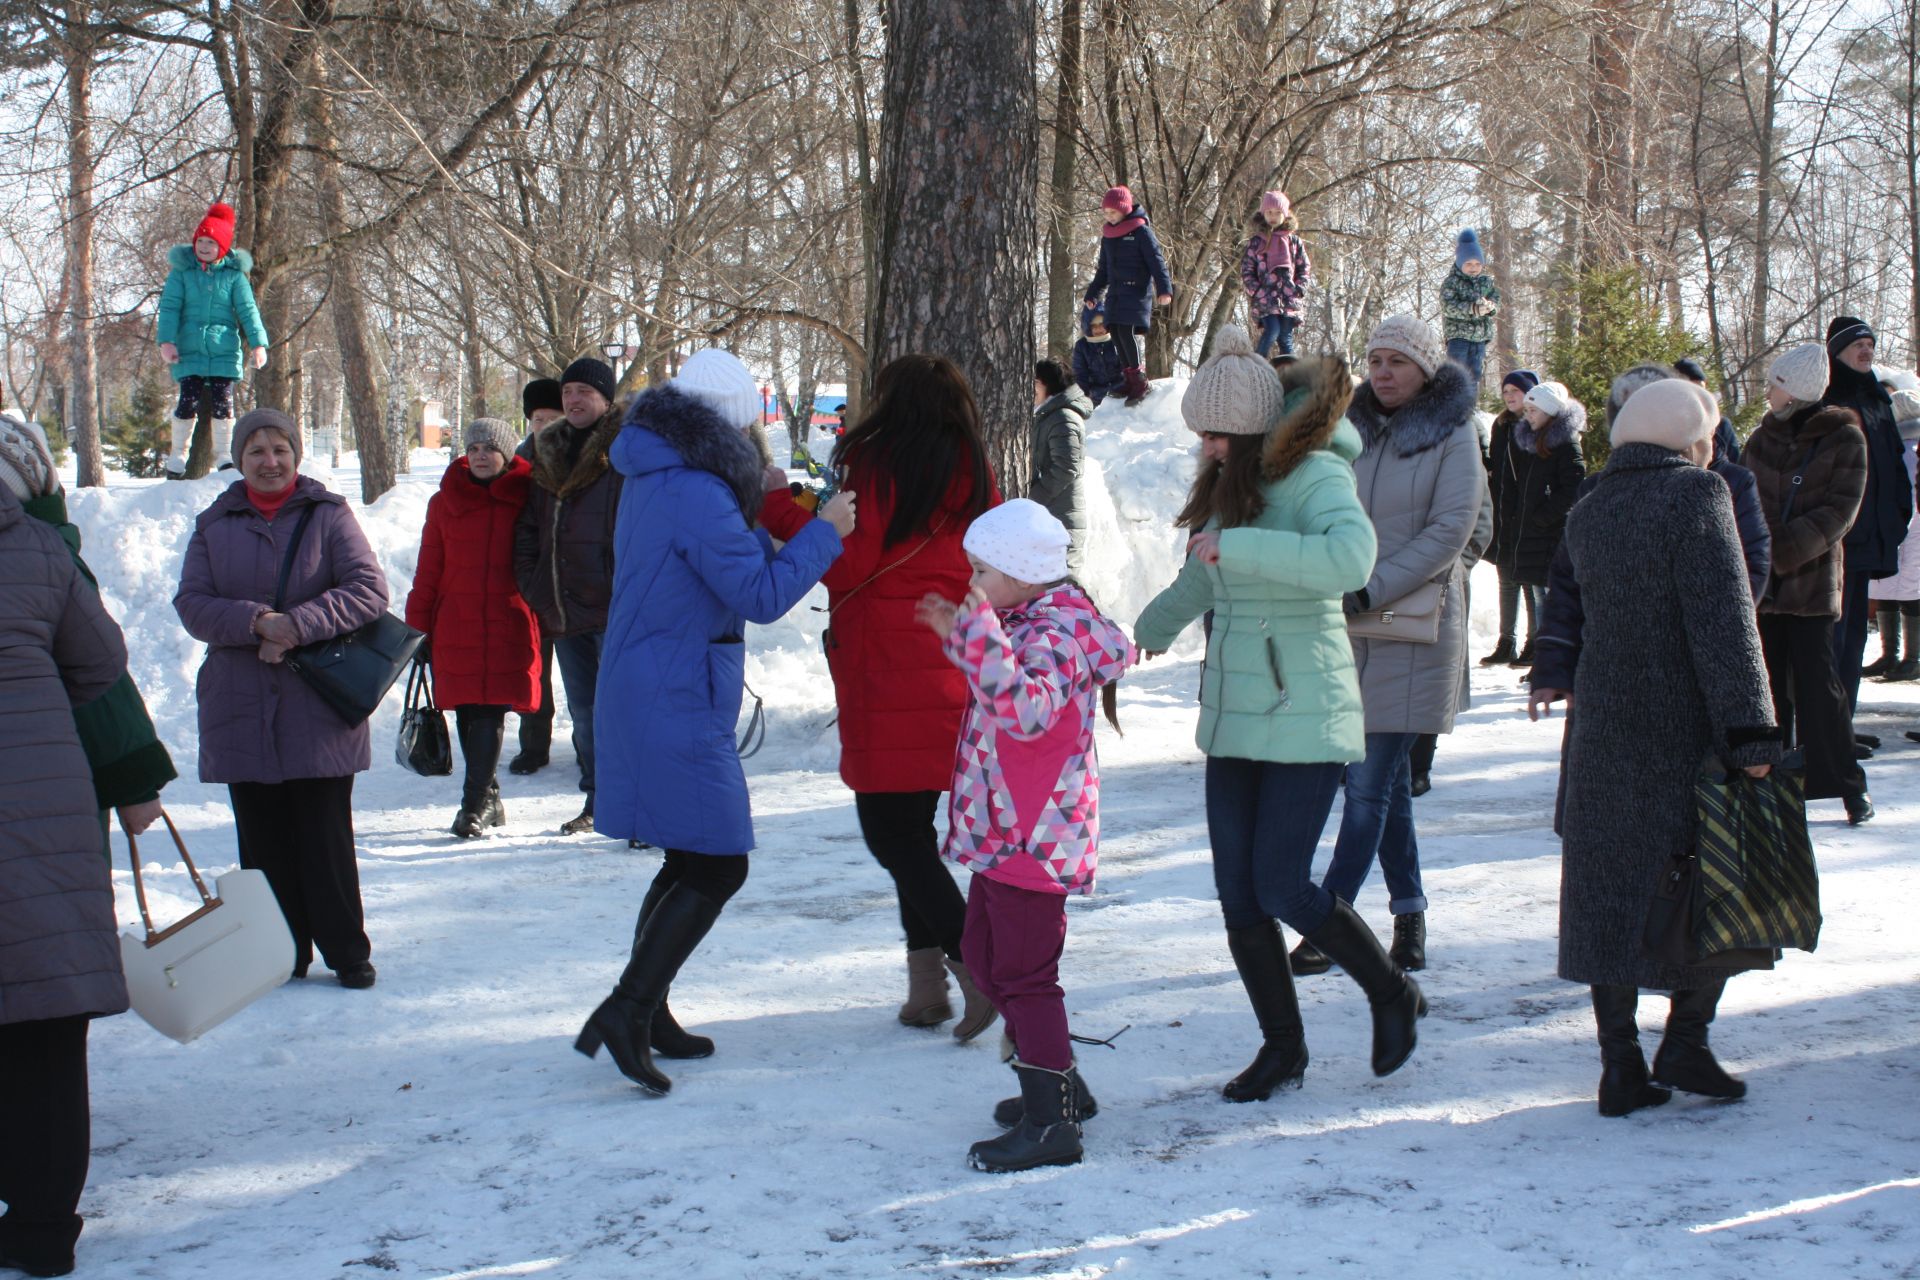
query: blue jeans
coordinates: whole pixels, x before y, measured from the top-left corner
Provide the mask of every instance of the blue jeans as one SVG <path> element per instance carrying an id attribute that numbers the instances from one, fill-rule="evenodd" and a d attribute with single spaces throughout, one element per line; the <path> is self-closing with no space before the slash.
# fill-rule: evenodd
<path id="1" fill-rule="evenodd" d="M 1447 356 L 1463 366 L 1469 371 L 1476 389 L 1482 381 L 1484 365 L 1484 355 L 1486 343 L 1469 341 L 1462 339 L 1447 339 Z"/>
<path id="2" fill-rule="evenodd" d="M 1346 767 L 1344 810 L 1332 863 L 1323 882 L 1325 888 L 1349 903 L 1353 903 L 1377 856 L 1390 894 L 1390 909 L 1395 915 L 1426 911 L 1427 903 L 1422 887 L 1411 803 L 1410 752 L 1417 735 L 1406 733 L 1366 733 L 1366 757 Z"/>
<path id="3" fill-rule="evenodd" d="M 1332 894 L 1312 881 L 1312 860 L 1344 768 L 1340 763 L 1279 763 L 1211 756 L 1206 760 L 1205 795 L 1215 881 L 1227 929 L 1246 929 L 1276 918 L 1303 935 L 1321 928 L 1334 907 Z"/>
<path id="4" fill-rule="evenodd" d="M 580 788 L 587 796 L 585 811 L 592 814 L 594 807 L 595 777 L 594 772 L 594 708 L 604 632 L 591 632 L 555 639 L 554 654 L 559 668 L 573 724 L 572 740 L 581 770 Z"/>
<path id="5" fill-rule="evenodd" d="M 1293 334 L 1299 323 L 1298 318 L 1284 315 L 1268 315 L 1260 317 L 1261 331 L 1256 352 L 1263 357 L 1268 356 L 1271 347 L 1277 343 L 1280 355 L 1294 353 Z"/>

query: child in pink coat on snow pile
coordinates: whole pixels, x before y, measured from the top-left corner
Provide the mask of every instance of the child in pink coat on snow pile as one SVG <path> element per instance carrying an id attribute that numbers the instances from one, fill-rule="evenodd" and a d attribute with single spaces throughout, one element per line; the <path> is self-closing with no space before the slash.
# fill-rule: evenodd
<path id="1" fill-rule="evenodd" d="M 1009 1132 L 971 1146 L 968 1160 L 975 1168 L 996 1172 L 1078 1162 L 1082 1154 L 1079 1122 L 1096 1107 L 1074 1064 L 1058 968 L 1066 933 L 1065 896 L 1091 891 L 1097 863 L 1098 777 L 1094 730 L 1101 687 L 1117 680 L 1138 656 L 1120 626 L 1102 614 L 1067 573 L 1068 532 L 1058 519 L 1033 500 L 1015 499 L 987 512 L 971 524 L 962 542 L 973 568 L 972 588 L 959 606 L 930 593 L 919 604 L 917 617 L 945 639 L 945 654 L 967 677 L 970 693 L 954 765 L 946 855 L 973 870 L 961 951 L 974 981 L 1005 1019 L 1022 1096 L 1001 1102 L 994 1116 Z"/>

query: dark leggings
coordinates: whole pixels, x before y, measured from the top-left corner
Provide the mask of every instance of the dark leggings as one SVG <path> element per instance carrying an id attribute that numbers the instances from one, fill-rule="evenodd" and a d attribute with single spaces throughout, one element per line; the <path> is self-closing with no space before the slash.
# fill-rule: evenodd
<path id="1" fill-rule="evenodd" d="M 505 718 L 509 710 L 508 706 L 475 704 L 455 707 L 456 729 L 464 761 L 463 805 L 471 808 L 483 803 L 496 782 L 497 767 L 503 746 Z"/>
<path id="2" fill-rule="evenodd" d="M 181 379 L 179 383 L 179 398 L 172 416 L 182 419 L 197 418 L 203 396 L 208 405 L 210 419 L 230 419 L 234 418 L 232 380 L 227 378 L 191 375 Z M 217 447 L 224 452 L 226 441 L 220 441 Z"/>
<path id="3" fill-rule="evenodd" d="M 1108 327 L 1123 368 L 1138 367 L 1141 363 L 1141 355 L 1136 335 L 1148 332 L 1146 326 L 1112 325 Z"/>
<path id="4" fill-rule="evenodd" d="M 69 1267 L 82 1223 L 76 1211 L 88 1173 L 90 1138 L 87 1054 L 88 1018 L 80 1015 L 0 1024 L 0 1199 L 7 1203 L 5 1247 L 15 1265 L 32 1264 L 43 1274 L 60 1274 L 62 1265 Z"/>
<path id="5" fill-rule="evenodd" d="M 1527 624 L 1526 641 L 1532 643 L 1537 629 L 1537 616 L 1543 590 L 1526 584 L 1520 580 L 1517 569 L 1498 566 L 1499 598 L 1499 632 L 1503 639 L 1512 640 L 1516 638 L 1519 608 L 1524 600 Z"/>
<path id="6" fill-rule="evenodd" d="M 961 960 L 960 944 L 965 925 L 966 903 L 941 857 L 938 835 L 934 823 L 941 792 L 933 791 L 892 793 L 856 793 L 856 809 L 862 833 L 874 857 L 894 879 L 908 951 L 938 948 L 955 961 Z"/>

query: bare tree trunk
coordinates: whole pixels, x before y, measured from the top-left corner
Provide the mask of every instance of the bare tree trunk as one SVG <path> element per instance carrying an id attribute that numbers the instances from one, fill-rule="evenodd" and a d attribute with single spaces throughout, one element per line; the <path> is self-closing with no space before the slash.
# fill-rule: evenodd
<path id="1" fill-rule="evenodd" d="M 1057 72 L 1058 78 L 1052 134 L 1052 158 L 1048 216 L 1047 316 L 1043 348 L 1052 352 L 1055 344 L 1072 340 L 1080 310 L 1070 238 L 1073 221 L 1074 186 L 1078 155 L 1078 135 L 1082 82 L 1082 0 L 1063 0 L 1060 28 L 1060 52 Z"/>
<path id="2" fill-rule="evenodd" d="M 395 473 L 374 357 L 369 346 L 358 254 L 349 251 L 330 259 L 329 302 L 349 412 L 360 462 L 362 501 L 372 502 L 394 487 Z M 324 59 L 314 59 L 316 90 L 311 110 L 320 213 L 326 236 L 340 235 L 347 227 L 346 208 L 335 151 L 337 143 L 332 124 L 332 101 L 326 87 Z"/>
<path id="3" fill-rule="evenodd" d="M 1032 320 L 1038 284 L 1036 18 L 1036 0 L 1002 0 L 988 22 L 974 0 L 894 0 L 886 11 L 888 34 L 877 194 L 878 272 L 867 344 L 873 369 L 912 351 L 951 353 L 968 377 L 980 406 L 988 447 L 1003 493 L 1019 494 L 1025 487 L 1031 410 Z"/>
<path id="4" fill-rule="evenodd" d="M 1911 320 L 1909 354 L 1912 359 L 1920 348 L 1920 0 L 1905 0 L 1905 23 L 1903 58 L 1905 67 L 1904 114 L 1905 171 L 1907 202 L 1907 225 L 1909 253 Z"/>
<path id="5" fill-rule="evenodd" d="M 1779 96 L 1778 59 L 1782 14 L 1777 0 L 1770 7 L 1766 44 L 1763 56 L 1759 132 L 1755 142 L 1756 169 L 1755 174 L 1756 198 L 1751 316 L 1751 327 L 1748 342 L 1749 360 L 1760 366 L 1773 343 L 1769 327 L 1769 309 L 1773 244 L 1773 199 L 1776 167 L 1775 138 Z"/>
<path id="6" fill-rule="evenodd" d="M 868 114 L 868 93 L 860 45 L 861 17 L 859 0 L 845 0 L 845 11 L 848 71 L 852 95 L 857 185 L 861 226 L 861 276 L 865 291 L 865 337 L 869 342 L 875 331 L 874 321 L 879 279 L 876 192 L 872 169 L 873 157 Z M 874 362 L 870 361 L 856 373 L 849 369 L 847 420 L 858 416 L 866 394 Z"/>
<path id="7" fill-rule="evenodd" d="M 1122 29 L 1121 0 L 1101 0 L 1103 72 L 1103 94 L 1106 106 L 1106 124 L 1113 167 L 1112 180 L 1116 185 L 1130 185 L 1129 154 L 1121 115 L 1123 101 L 1121 89 L 1122 70 L 1125 57 L 1118 47 L 1123 39 Z"/>
<path id="8" fill-rule="evenodd" d="M 1632 91 L 1633 58 L 1638 34 L 1635 0 L 1597 0 L 1592 9 L 1594 29 L 1591 35 L 1587 173 L 1581 269 L 1633 260 L 1631 237 L 1635 212 L 1635 118 Z"/>
<path id="9" fill-rule="evenodd" d="M 63 46 L 68 105 L 68 213 L 67 230 L 69 331 L 68 346 L 70 387 L 67 402 L 70 413 L 67 425 L 76 454 L 77 482 L 81 488 L 105 484 L 96 388 L 97 366 L 93 317 L 94 287 L 94 171 L 91 111 L 95 52 L 91 5 L 67 5 Z"/>

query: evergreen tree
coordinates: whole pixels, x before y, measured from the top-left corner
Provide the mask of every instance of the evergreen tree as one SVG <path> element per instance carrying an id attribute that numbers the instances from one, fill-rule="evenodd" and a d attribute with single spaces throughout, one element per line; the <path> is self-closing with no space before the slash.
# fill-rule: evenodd
<path id="1" fill-rule="evenodd" d="M 1670 324 L 1650 296 L 1646 281 L 1638 267 L 1595 267 L 1581 273 L 1572 284 L 1577 300 L 1578 329 L 1550 340 L 1547 355 L 1548 377 L 1566 384 L 1573 396 L 1588 407 L 1594 425 L 1582 437 L 1582 451 L 1589 474 L 1604 467 L 1611 450 L 1603 413 L 1614 376 L 1642 362 L 1667 363 L 1698 351 L 1700 344 L 1686 330 Z"/>
<path id="2" fill-rule="evenodd" d="M 171 442 L 169 418 L 174 399 L 171 380 L 162 374 L 148 373 L 135 384 L 125 410 L 109 419 L 102 432 L 105 451 L 123 473 L 132 478 L 152 478 L 161 475 Z"/>

